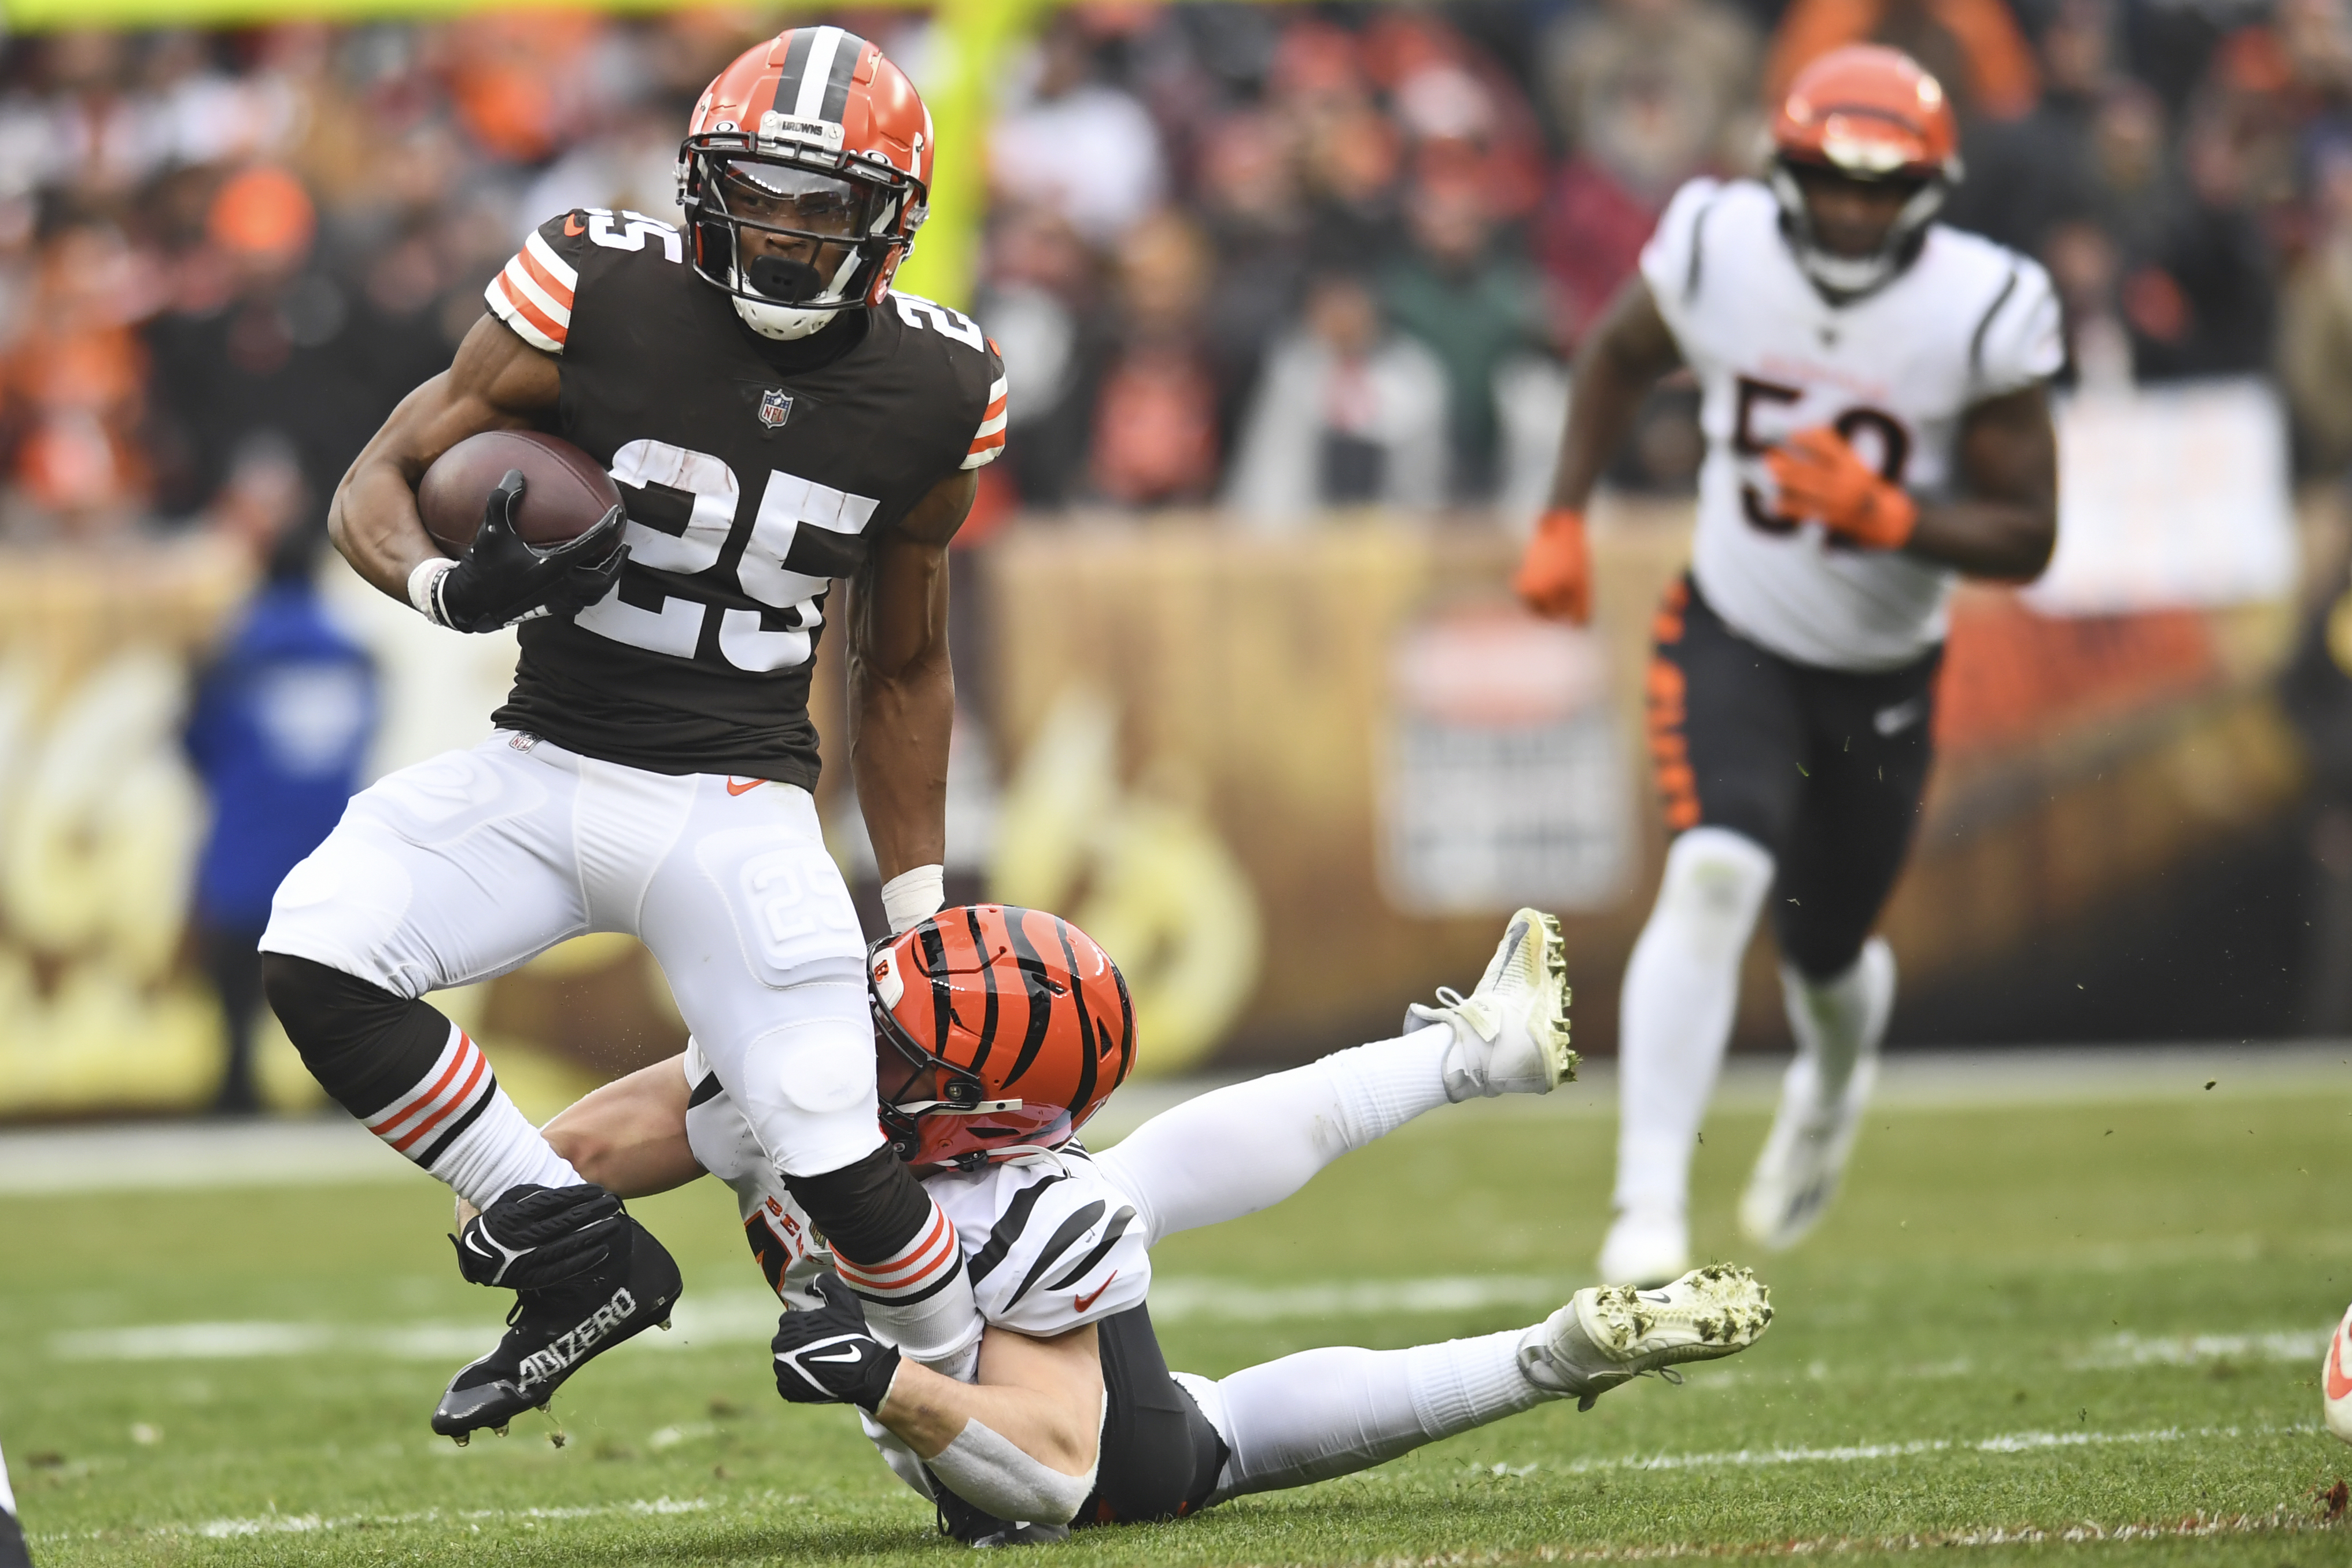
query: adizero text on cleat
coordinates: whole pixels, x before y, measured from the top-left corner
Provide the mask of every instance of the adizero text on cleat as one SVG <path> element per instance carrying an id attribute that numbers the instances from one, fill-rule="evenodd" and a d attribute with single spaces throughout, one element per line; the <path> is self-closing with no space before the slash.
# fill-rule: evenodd
<path id="1" fill-rule="evenodd" d="M 1570 1046 L 1570 989 L 1567 984 L 1563 941 L 1558 918 L 1529 907 L 1516 912 L 1476 988 L 1466 997 L 1447 988 L 1439 989 L 1436 1005 L 1412 1004 L 1406 1012 L 1405 1032 L 1444 1024 L 1454 1037 L 1443 1068 L 1445 1092 L 1452 1102 L 1511 1093 L 1544 1093 L 1574 1078 L 1579 1059 Z"/>
<path id="2" fill-rule="evenodd" d="M 1522 1338 L 1517 1354 L 1520 1367 L 1530 1382 L 1549 1391 L 1578 1397 L 1580 1409 L 1589 1409 L 1600 1395 L 1639 1375 L 1665 1370 L 1679 1364 L 1720 1358 L 1745 1349 L 1763 1334 L 1773 1318 L 1769 1290 L 1746 1268 L 1719 1262 L 1689 1271 L 1660 1290 L 1645 1291 L 1624 1285 L 1589 1287 Z"/>
<path id="3" fill-rule="evenodd" d="M 681 1291 L 680 1273 L 662 1243 L 625 1214 L 603 1244 L 603 1260 L 594 1267 L 542 1288 L 519 1290 L 507 1333 L 489 1354 L 457 1372 L 431 1418 L 435 1432 L 459 1438 L 486 1427 L 502 1433 L 514 1417 L 546 1404 L 560 1385 L 588 1361 L 668 1317 Z M 494 1235 L 502 1201 L 487 1213 Z"/>

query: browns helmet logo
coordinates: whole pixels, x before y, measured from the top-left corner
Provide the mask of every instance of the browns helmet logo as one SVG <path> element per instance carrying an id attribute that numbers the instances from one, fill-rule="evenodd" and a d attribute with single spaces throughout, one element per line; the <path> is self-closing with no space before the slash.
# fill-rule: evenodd
<path id="1" fill-rule="evenodd" d="M 887 943 L 870 966 L 882 1127 L 901 1158 L 918 1166 L 951 1165 L 971 1169 L 1014 1153 L 1056 1147 L 1068 1141 L 1128 1075 L 1137 1056 L 1133 1009 L 1124 980 L 1107 954 L 1076 926 L 1043 912 L 993 904 L 946 909 Z"/>

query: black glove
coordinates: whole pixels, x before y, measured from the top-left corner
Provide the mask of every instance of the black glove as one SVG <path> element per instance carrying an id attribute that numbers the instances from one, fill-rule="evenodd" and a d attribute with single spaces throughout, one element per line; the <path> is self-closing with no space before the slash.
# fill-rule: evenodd
<path id="1" fill-rule="evenodd" d="M 811 1289 L 824 1304 L 820 1308 L 785 1312 L 772 1343 L 778 1392 L 788 1402 L 815 1404 L 852 1403 L 873 1414 L 886 1396 L 900 1364 L 900 1352 L 873 1338 L 856 1294 L 830 1270 L 812 1282 Z"/>
<path id="2" fill-rule="evenodd" d="M 618 576 L 627 552 L 620 541 L 625 524 L 623 509 L 616 506 L 574 540 L 544 549 L 528 544 L 513 528 L 513 513 L 526 488 L 520 470 L 509 470 L 489 495 L 478 533 L 456 567 L 441 574 L 433 590 L 444 624 L 468 632 L 490 632 L 540 610 L 569 614 L 602 598 Z"/>
<path id="3" fill-rule="evenodd" d="M 470 1283 L 534 1291 L 581 1276 L 604 1266 L 627 1234 L 622 1205 L 609 1191 L 593 1183 L 554 1189 L 528 1184 L 513 1187 L 450 1238 L 457 1249 L 461 1273 Z"/>

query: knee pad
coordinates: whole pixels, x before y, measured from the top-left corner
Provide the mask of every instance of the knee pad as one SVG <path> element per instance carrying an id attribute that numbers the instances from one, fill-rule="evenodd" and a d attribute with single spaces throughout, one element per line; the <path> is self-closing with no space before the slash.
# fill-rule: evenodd
<path id="1" fill-rule="evenodd" d="M 356 1115 L 366 1117 L 415 1086 L 449 1045 L 449 1022 L 427 1003 L 402 997 L 380 986 L 312 960 L 274 952 L 262 954 L 262 986 L 267 998 L 305 1064 L 328 1094 Z"/>
<path id="2" fill-rule="evenodd" d="M 1756 918 L 1774 879 L 1775 864 L 1772 854 L 1746 835 L 1720 828 L 1702 826 L 1685 831 L 1670 846 L 1652 924 L 1671 924 L 1697 959 L 1716 963 L 1737 962 L 1751 935 Z"/>

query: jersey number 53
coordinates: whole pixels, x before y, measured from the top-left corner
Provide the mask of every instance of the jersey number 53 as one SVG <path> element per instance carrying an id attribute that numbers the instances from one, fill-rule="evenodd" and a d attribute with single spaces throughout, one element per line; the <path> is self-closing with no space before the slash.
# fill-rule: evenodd
<path id="1" fill-rule="evenodd" d="M 1829 423 L 1842 437 L 1865 453 L 1869 448 L 1857 441 L 1866 432 L 1877 444 L 1879 474 L 1891 484 L 1901 485 L 1913 443 L 1908 431 L 1895 416 L 1874 408 L 1855 405 Z M 1804 399 L 1804 389 L 1741 375 L 1737 380 L 1738 404 L 1733 445 L 1741 457 L 1759 457 L 1776 444 L 1757 435 L 1753 422 L 1757 409 L 1795 404 Z M 1744 516 L 1752 526 L 1769 534 L 1786 535 L 1797 529 L 1804 519 L 1787 517 L 1772 509 L 1754 485 L 1743 484 L 1741 498 Z M 1831 535 L 1830 548 L 1843 548 L 1842 537 Z"/>

